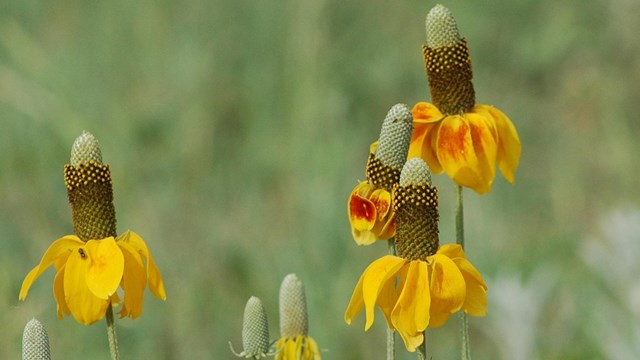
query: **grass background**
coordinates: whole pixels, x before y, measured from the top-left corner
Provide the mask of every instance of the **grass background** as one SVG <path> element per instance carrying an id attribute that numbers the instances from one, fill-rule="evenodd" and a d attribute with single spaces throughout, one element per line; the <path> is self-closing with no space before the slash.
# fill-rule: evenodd
<path id="1" fill-rule="evenodd" d="M 84 129 L 93 133 L 101 142 L 103 157 L 112 168 L 119 232 L 130 228 L 145 237 L 164 276 L 168 297 L 164 303 L 147 294 L 142 318 L 117 322 L 123 359 L 230 359 L 227 341 L 239 348 L 243 307 L 250 295 L 260 296 L 266 306 L 274 340 L 278 333 L 277 293 L 283 276 L 294 271 L 306 283 L 311 333 L 330 359 L 379 359 L 384 355 L 384 327 L 381 315 L 369 333 L 363 333 L 363 315 L 350 327 L 341 319 L 353 287 L 365 266 L 387 250 L 383 244 L 362 248 L 351 241 L 345 202 L 356 181 L 363 178 L 368 146 L 378 135 L 382 119 L 391 105 L 430 99 L 421 56 L 424 16 L 435 3 L 424 1 L 347 1 L 309 0 L 262 2 L 209 0 L 3 1 L 0 5 L 0 305 L 0 358 L 18 358 L 24 323 L 36 316 L 48 328 L 54 358 L 75 359 L 108 358 L 104 322 L 86 327 L 69 318 L 56 321 L 51 269 L 37 282 L 24 303 L 16 299 L 22 280 L 54 239 L 73 231 L 62 174 L 73 141 Z M 638 12 L 640 4 L 633 0 L 551 1 L 447 1 L 470 45 L 478 102 L 496 105 L 511 117 L 519 132 L 524 148 L 514 187 L 498 175 L 491 192 L 483 197 L 465 191 L 467 251 L 469 256 L 489 284 L 489 316 L 470 320 L 473 354 L 475 359 L 631 359 L 640 352 L 640 213 L 639 174 L 640 53 Z M 427 334 L 429 351 L 435 360 L 457 357 L 457 321 L 452 322 Z M 454 242 L 453 185 L 444 175 L 434 179 L 441 192 L 441 243 Z M 398 342 L 398 359 L 414 359 Z"/>

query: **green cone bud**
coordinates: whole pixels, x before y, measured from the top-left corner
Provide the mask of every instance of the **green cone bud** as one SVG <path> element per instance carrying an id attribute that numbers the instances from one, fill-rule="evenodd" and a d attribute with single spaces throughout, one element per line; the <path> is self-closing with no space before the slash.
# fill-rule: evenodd
<path id="1" fill-rule="evenodd" d="M 27 323 L 24 329 L 22 344 L 22 360 L 51 360 L 49 341 L 47 333 L 43 325 L 38 320 L 34 318 Z"/>
<path id="2" fill-rule="evenodd" d="M 461 40 L 459 33 L 457 24 L 453 15 L 449 9 L 440 4 L 438 4 L 431 9 L 427 15 L 425 24 L 426 32 L 426 45 L 431 48 L 438 48 L 448 46 L 454 46 L 457 42 Z"/>
<path id="3" fill-rule="evenodd" d="M 280 300 L 279 304 L 280 310 L 280 331 L 281 337 L 294 337 L 298 335 L 308 335 L 308 318 L 305 291 L 303 283 L 299 280 L 295 274 L 289 274 L 284 279 L 281 285 L 280 292 Z"/>
<path id="4" fill-rule="evenodd" d="M 254 296 L 252 296 L 247 302 L 244 313 L 243 329 L 242 334 L 244 353 L 248 356 L 259 356 L 268 353 L 270 341 L 269 340 L 269 332 L 266 312 L 260 299 Z"/>

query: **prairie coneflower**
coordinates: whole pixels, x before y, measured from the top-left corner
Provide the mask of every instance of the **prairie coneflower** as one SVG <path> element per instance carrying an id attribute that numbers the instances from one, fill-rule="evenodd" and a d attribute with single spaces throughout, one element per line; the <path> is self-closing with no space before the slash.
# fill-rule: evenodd
<path id="1" fill-rule="evenodd" d="M 415 129 L 412 138 L 408 157 L 422 157 L 434 173 L 446 172 L 458 185 L 468 187 L 481 194 L 490 191 L 495 175 L 497 163 L 503 175 L 509 182 L 513 183 L 521 152 L 521 144 L 516 130 L 513 124 L 505 114 L 495 107 L 475 103 L 475 93 L 472 82 L 471 62 L 466 40 L 460 37 L 457 25 L 450 11 L 442 5 L 437 5 L 428 14 L 426 20 L 426 45 L 422 46 L 433 104 L 422 102 L 415 105 L 412 111 Z"/>
<path id="2" fill-rule="evenodd" d="M 305 291 L 303 283 L 299 280 L 295 274 L 288 274 L 283 281 L 280 290 L 280 338 L 276 344 L 276 360 L 320 360 L 321 358 L 318 346 L 314 339 L 308 335 L 308 318 Z"/>
<path id="3" fill-rule="evenodd" d="M 393 193 L 397 232 L 395 238 L 398 256 L 387 255 L 371 263 L 364 272 L 355 288 L 345 314 L 345 321 L 349 324 L 364 307 L 366 314 L 365 331 L 374 323 L 374 310 L 376 305 L 381 309 L 386 319 L 388 327 L 398 332 L 402 338 L 408 351 L 412 352 L 424 342 L 424 329 L 442 326 L 452 314 L 460 310 L 474 316 L 486 315 L 486 286 L 480 274 L 465 257 L 462 247 L 456 244 L 439 245 L 438 228 L 438 202 L 437 189 L 431 185 L 430 173 L 424 161 L 416 157 L 407 161 L 403 168 L 399 184 L 394 188 Z"/>
<path id="4" fill-rule="evenodd" d="M 384 120 L 379 139 L 371 145 L 366 170 L 367 180 L 359 183 L 352 192 L 348 201 L 348 213 L 354 240 L 359 245 L 369 245 L 378 240 L 387 240 L 393 237 L 395 233 L 393 210 L 391 202 L 391 189 L 399 180 L 400 172 L 406 159 L 412 132 L 412 121 L 411 112 L 406 104 L 396 104 L 389 111 Z"/>
<path id="5" fill-rule="evenodd" d="M 68 235 L 54 241 L 45 252 L 39 264 L 32 269 L 24 279 L 19 296 L 21 300 L 25 299 L 32 284 L 46 269 L 53 265 L 56 270 L 53 286 L 58 318 L 72 314 L 78 322 L 88 325 L 104 318 L 108 308 L 121 302 L 116 290 L 121 286 L 124 296 L 123 305 L 119 314 L 123 317 L 137 318 L 142 312 L 144 290 L 147 284 L 154 295 L 162 300 L 166 298 L 162 277 L 143 239 L 134 232 L 128 231 L 117 236 L 116 232 L 110 167 L 103 164 L 100 150 L 97 140 L 91 134 L 84 132 L 74 143 L 71 153 L 71 162 L 64 167 L 65 181 L 71 208 L 75 235 Z"/>

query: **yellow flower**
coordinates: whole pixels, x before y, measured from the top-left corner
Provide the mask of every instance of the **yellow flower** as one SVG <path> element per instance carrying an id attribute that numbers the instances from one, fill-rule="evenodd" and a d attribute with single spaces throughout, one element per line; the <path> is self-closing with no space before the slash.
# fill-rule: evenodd
<path id="1" fill-rule="evenodd" d="M 124 301 L 119 317 L 130 317 L 134 319 L 141 315 L 143 304 L 143 295 L 147 282 L 152 293 L 162 300 L 167 299 L 161 275 L 143 239 L 134 232 L 128 231 L 115 238 L 111 237 L 84 242 L 74 235 L 68 235 L 54 241 L 44 254 L 39 264 L 32 269 L 24 279 L 19 296 L 20 301 L 25 299 L 31 286 L 38 277 L 53 264 L 56 270 L 54 281 L 54 296 L 56 300 L 58 318 L 72 314 L 78 322 L 89 325 L 103 318 L 109 304 L 115 305 L 121 302 L 116 291 L 120 285 L 124 294 Z"/>
<path id="2" fill-rule="evenodd" d="M 371 327 L 374 321 L 374 310 L 376 305 L 382 310 L 389 328 L 398 331 L 409 351 L 413 352 L 424 340 L 424 329 L 442 326 L 454 312 L 462 310 L 471 315 L 482 316 L 486 314 L 487 304 L 486 292 L 487 287 L 480 274 L 465 257 L 462 247 L 456 244 L 439 246 L 438 211 L 438 191 L 431 183 L 431 175 L 425 162 L 419 158 L 410 158 L 403 167 L 398 185 L 393 188 L 393 206 L 395 214 L 396 233 L 395 242 L 398 256 L 387 255 L 371 263 L 360 277 L 345 313 L 345 321 L 349 324 L 364 307 L 366 315 L 365 331 Z"/>
<path id="3" fill-rule="evenodd" d="M 400 171 L 406 159 L 413 126 L 410 109 L 404 104 L 396 104 L 390 109 L 385 118 L 378 141 L 371 144 L 366 169 L 367 180 L 359 183 L 353 190 L 348 200 L 348 214 L 352 230 L 353 238 L 358 245 L 369 245 L 378 240 L 387 240 L 393 237 L 395 232 L 393 211 L 391 201 L 391 189 L 399 181 Z"/>
<path id="4" fill-rule="evenodd" d="M 375 189 L 368 181 L 363 181 L 356 186 L 349 197 L 348 212 L 352 230 L 352 234 L 354 239 L 358 245 L 368 245 L 373 243 L 377 240 L 386 240 L 394 236 L 395 232 L 394 219 L 393 212 L 391 208 L 391 194 L 384 189 Z"/>
<path id="5" fill-rule="evenodd" d="M 509 182 L 513 183 L 521 152 L 521 145 L 516 129 L 507 116 L 498 109 L 492 106 L 477 104 L 467 113 L 445 116 L 432 103 L 420 102 L 413 107 L 414 129 L 408 157 L 422 157 L 434 173 L 446 172 L 457 184 L 468 187 L 481 194 L 488 192 L 492 185 L 497 163 L 503 175 Z"/>
<path id="6" fill-rule="evenodd" d="M 390 255 L 385 256 L 375 261 L 367 267 L 356 286 L 345 314 L 345 321 L 349 324 L 364 307 L 366 314 L 365 332 L 371 327 L 374 321 L 374 308 L 376 304 L 382 311 L 390 328 L 398 331 L 409 351 L 413 352 L 424 340 L 423 332 L 427 328 L 434 328 L 445 324 L 450 315 L 460 310 L 474 316 L 485 316 L 487 307 L 486 292 L 487 288 L 480 274 L 464 256 L 462 248 L 457 243 L 440 246 L 436 254 L 429 256 L 424 260 L 412 260 Z"/>
<path id="7" fill-rule="evenodd" d="M 310 336 L 304 335 L 299 335 L 292 337 L 284 337 L 278 340 L 276 344 L 276 352 L 275 360 L 320 360 L 321 358 L 319 349 L 317 343 Z"/>
<path id="8" fill-rule="evenodd" d="M 521 150 L 521 144 L 514 125 L 504 113 L 492 106 L 476 104 L 472 76 L 471 61 L 466 39 L 460 37 L 455 19 L 449 10 L 441 5 L 437 5 L 428 13 L 426 21 L 426 44 L 422 47 L 433 105 L 422 101 L 413 107 L 414 128 L 408 157 L 422 157 L 434 173 L 446 172 L 458 185 L 468 187 L 481 194 L 490 191 L 495 176 L 496 162 L 504 176 L 512 184 L 515 180 L 514 174 L 518 166 Z"/>

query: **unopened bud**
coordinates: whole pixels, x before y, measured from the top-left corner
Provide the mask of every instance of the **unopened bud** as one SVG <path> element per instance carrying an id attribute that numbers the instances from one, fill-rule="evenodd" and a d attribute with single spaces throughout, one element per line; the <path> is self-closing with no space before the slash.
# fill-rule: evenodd
<path id="1" fill-rule="evenodd" d="M 34 318 L 27 323 L 24 329 L 22 344 L 22 360 L 51 360 L 49 341 L 47 333 L 43 325 L 38 320 Z"/>

